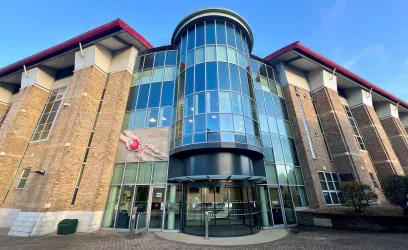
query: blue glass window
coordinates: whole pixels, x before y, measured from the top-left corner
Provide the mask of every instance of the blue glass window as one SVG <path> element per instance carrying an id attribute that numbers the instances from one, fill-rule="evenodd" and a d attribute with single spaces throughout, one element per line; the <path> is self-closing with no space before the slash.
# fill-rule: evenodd
<path id="1" fill-rule="evenodd" d="M 135 65 L 135 71 L 137 70 L 139 71 L 143 69 L 144 58 L 146 57 L 142 56 L 141 57 L 137 57 Z"/>
<path id="2" fill-rule="evenodd" d="M 194 107 L 194 95 L 190 95 L 185 98 L 184 114 L 186 117 L 189 116 L 193 115 Z"/>
<path id="3" fill-rule="evenodd" d="M 186 135 L 182 137 L 182 144 L 184 145 L 191 144 L 192 142 L 192 135 Z"/>
<path id="4" fill-rule="evenodd" d="M 206 131 L 206 121 L 204 113 L 203 115 L 198 115 L 194 116 L 194 121 L 195 121 L 194 125 L 194 129 L 195 133 L 204 132 Z"/>
<path id="5" fill-rule="evenodd" d="M 231 113 L 232 111 L 231 107 L 231 103 L 230 92 L 219 92 L 219 109 L 221 113 Z"/>
<path id="6" fill-rule="evenodd" d="M 242 89 L 242 93 L 248 96 L 249 96 L 249 90 L 247 77 L 246 70 L 242 68 L 239 68 L 240 72 L 241 85 Z"/>
<path id="7" fill-rule="evenodd" d="M 165 64 L 168 65 L 176 65 L 176 58 L 177 54 L 176 51 L 167 51 L 166 54 L 166 60 Z"/>
<path id="8" fill-rule="evenodd" d="M 207 114 L 207 131 L 219 131 L 219 115 L 217 114 Z"/>
<path id="9" fill-rule="evenodd" d="M 246 136 L 243 134 L 235 134 L 235 141 L 238 143 L 246 143 Z"/>
<path id="10" fill-rule="evenodd" d="M 194 134 L 194 143 L 197 143 L 206 142 L 206 133 L 197 133 L 199 134 Z"/>
<path id="11" fill-rule="evenodd" d="M 206 92 L 206 112 L 209 113 L 215 112 L 219 112 L 219 111 L 218 92 Z"/>
<path id="12" fill-rule="evenodd" d="M 217 40 L 217 44 L 226 44 L 226 40 L 225 23 L 223 22 L 217 21 L 216 26 Z"/>
<path id="13" fill-rule="evenodd" d="M 205 59 L 207 62 L 210 61 L 216 61 L 216 46 L 206 46 L 205 49 Z"/>
<path id="14" fill-rule="evenodd" d="M 232 122 L 233 120 L 233 116 L 230 114 L 220 114 L 220 130 L 223 131 L 233 131 L 233 126 Z"/>
<path id="15" fill-rule="evenodd" d="M 234 127 L 234 131 L 240 133 L 245 133 L 244 119 L 243 117 L 238 115 L 234 115 L 233 118 Z"/>
<path id="16" fill-rule="evenodd" d="M 203 63 L 205 60 L 205 47 L 201 47 L 196 49 L 195 50 L 195 62 L 196 64 Z"/>
<path id="17" fill-rule="evenodd" d="M 274 114 L 274 110 L 272 96 L 270 93 L 266 92 L 264 94 L 266 108 L 266 112 L 270 115 L 276 115 Z"/>
<path id="18" fill-rule="evenodd" d="M 246 133 L 252 135 L 254 135 L 254 131 L 253 120 L 250 118 L 245 117 L 245 125 Z"/>
<path id="19" fill-rule="evenodd" d="M 164 68 L 155 68 L 153 72 L 152 81 L 153 82 L 161 82 L 163 79 Z"/>
<path id="20" fill-rule="evenodd" d="M 192 50 L 188 52 L 187 57 L 187 67 L 189 67 L 193 65 L 194 65 L 194 58 L 195 60 L 194 55 L 194 50 Z"/>
<path id="21" fill-rule="evenodd" d="M 129 93 L 127 104 L 126 111 L 128 111 L 135 110 L 137 97 L 139 88 L 139 86 L 134 86 L 136 87 L 131 87 Z"/>
<path id="22" fill-rule="evenodd" d="M 234 64 L 238 64 L 237 60 L 236 51 L 235 49 L 228 47 L 227 50 L 228 58 L 229 62 Z"/>
<path id="23" fill-rule="evenodd" d="M 206 63 L 206 68 L 206 89 L 209 90 L 214 90 L 218 88 L 217 83 L 217 66 L 216 62 L 212 62 L 210 63 Z"/>
<path id="24" fill-rule="evenodd" d="M 144 69 L 152 68 L 153 66 L 154 58 L 155 54 L 154 53 L 152 54 L 146 55 L 145 58 Z"/>
<path id="25" fill-rule="evenodd" d="M 207 21 L 206 24 L 206 44 L 215 44 L 215 25 L 213 21 Z"/>
<path id="26" fill-rule="evenodd" d="M 243 113 L 241 97 L 241 95 L 234 93 L 232 93 L 232 110 L 234 114 L 238 114 L 242 115 Z"/>
<path id="27" fill-rule="evenodd" d="M 219 62 L 218 63 L 218 74 L 219 84 L 219 88 L 225 90 L 229 90 L 230 88 L 230 83 L 229 76 L 228 65 L 227 63 Z"/>
<path id="28" fill-rule="evenodd" d="M 156 53 L 154 63 L 154 67 L 157 67 L 164 66 L 165 54 L 165 52 L 158 52 L 160 53 Z"/>
<path id="29" fill-rule="evenodd" d="M 259 114 L 260 113 L 265 113 L 265 107 L 264 102 L 263 95 L 261 90 L 256 89 L 255 91 L 256 99 L 257 106 Z"/>
<path id="30" fill-rule="evenodd" d="M 146 122 L 145 127 L 157 127 L 158 121 L 157 122 L 158 118 L 159 109 L 155 108 L 156 109 L 148 109 L 147 111 Z"/>
<path id="31" fill-rule="evenodd" d="M 205 113 L 205 94 L 204 92 L 200 92 L 202 93 L 195 94 L 195 104 L 194 106 L 195 114 L 200 114 Z"/>
<path id="32" fill-rule="evenodd" d="M 234 134 L 229 132 L 221 132 L 221 141 L 226 142 L 234 142 Z"/>
<path id="33" fill-rule="evenodd" d="M 269 128 L 270 132 L 273 133 L 278 134 L 278 128 L 276 122 L 276 118 L 271 116 L 268 116 L 268 120 Z"/>
<path id="34" fill-rule="evenodd" d="M 191 67 L 186 70 L 186 79 L 185 94 L 186 96 L 193 93 L 194 91 L 194 67 Z"/>
<path id="35" fill-rule="evenodd" d="M 183 135 L 190 134 L 194 133 L 193 132 L 193 118 L 191 117 L 187 118 L 185 118 L 184 121 Z"/>
<path id="36" fill-rule="evenodd" d="M 212 133 L 207 133 L 208 139 L 207 137 L 207 141 L 211 142 L 214 141 L 220 141 L 220 133 L 216 132 L 210 132 Z"/>
<path id="37" fill-rule="evenodd" d="M 172 108 L 161 108 L 160 110 L 159 123 L 159 127 L 164 127 L 171 126 L 172 124 Z"/>
<path id="38" fill-rule="evenodd" d="M 244 115 L 248 117 L 251 117 L 251 110 L 250 99 L 244 96 L 242 96 L 243 106 Z"/>
<path id="39" fill-rule="evenodd" d="M 274 95 L 272 95 L 273 99 L 274 108 L 276 117 L 278 117 L 282 118 L 283 116 L 281 109 L 281 107 L 280 98 L 278 96 Z"/>
<path id="40" fill-rule="evenodd" d="M 187 51 L 189 51 L 195 47 L 195 29 L 193 26 L 192 28 L 188 30 L 188 36 Z"/>
<path id="41" fill-rule="evenodd" d="M 269 134 L 266 133 L 262 133 L 262 137 L 264 152 L 264 161 L 269 162 L 274 162 L 273 152 L 272 151 L 272 146 L 270 141 L 270 137 Z"/>
<path id="42" fill-rule="evenodd" d="M 204 23 L 203 23 L 196 25 L 196 47 L 204 45 L 204 36 L 205 38 L 204 31 L 205 33 L 204 27 Z"/>
<path id="43" fill-rule="evenodd" d="M 159 107 L 160 101 L 161 90 L 162 84 L 163 83 L 160 82 L 156 83 L 152 83 L 151 86 L 149 97 L 148 107 L 150 108 L 155 107 Z"/>
<path id="44" fill-rule="evenodd" d="M 195 77 L 195 92 L 197 92 L 205 90 L 205 64 L 198 64 L 194 67 L 196 68 Z"/>
<path id="45" fill-rule="evenodd" d="M 241 35 L 239 31 L 237 30 L 235 30 L 236 39 L 237 47 L 238 50 L 243 51 L 242 41 L 241 39 Z"/>
<path id="46" fill-rule="evenodd" d="M 167 82 L 163 82 L 162 93 L 163 93 L 161 97 L 161 106 L 173 106 L 174 85 L 174 83 L 173 81 L 169 81 Z"/>
<path id="47" fill-rule="evenodd" d="M 259 114 L 259 118 L 260 126 L 262 132 L 269 132 L 269 124 L 268 126 L 267 116 L 262 114 Z"/>
<path id="48" fill-rule="evenodd" d="M 293 164 L 291 153 L 291 152 L 289 144 L 288 139 L 284 137 L 280 137 L 281 142 L 284 154 L 284 157 L 286 164 Z"/>
<path id="49" fill-rule="evenodd" d="M 145 85 L 140 85 L 139 96 L 137 102 L 137 106 L 136 104 L 137 109 L 143 109 L 147 108 L 147 103 L 149 94 L 150 84 L 143 84 Z"/>
<path id="50" fill-rule="evenodd" d="M 184 71 L 180 74 L 179 78 L 178 95 L 178 99 L 179 99 L 184 97 L 185 85 L 185 71 Z"/>
<path id="51" fill-rule="evenodd" d="M 240 82 L 238 70 L 238 66 L 237 66 L 233 64 L 229 64 L 230 68 L 231 87 L 232 90 L 238 92 L 240 92 Z"/>
<path id="52" fill-rule="evenodd" d="M 165 67 L 164 79 L 162 80 L 167 81 L 173 81 L 175 78 L 175 73 L 176 69 L 175 66 L 167 66 L 169 67 Z"/>
<path id="53" fill-rule="evenodd" d="M 226 62 L 228 61 L 227 58 L 227 47 L 225 46 L 219 46 L 221 45 L 217 46 L 217 59 L 218 61 L 222 61 Z"/>
<path id="54" fill-rule="evenodd" d="M 180 50 L 182 56 L 183 55 L 186 53 L 186 43 L 187 37 L 185 34 L 184 36 L 182 36 L 181 42 L 181 46 Z"/>
<path id="55" fill-rule="evenodd" d="M 144 128 L 145 122 L 146 110 L 138 110 L 136 113 L 133 127 L 136 128 Z"/>
<path id="56" fill-rule="evenodd" d="M 227 41 L 228 45 L 233 46 L 231 47 L 236 47 L 235 38 L 235 33 L 234 28 L 231 24 L 227 23 L 226 30 L 227 28 Z"/>
<path id="57" fill-rule="evenodd" d="M 278 135 L 271 135 L 271 138 L 273 150 L 274 156 L 276 163 L 284 163 L 284 158 L 282 152 L 281 146 L 280 144 L 280 140 Z"/>

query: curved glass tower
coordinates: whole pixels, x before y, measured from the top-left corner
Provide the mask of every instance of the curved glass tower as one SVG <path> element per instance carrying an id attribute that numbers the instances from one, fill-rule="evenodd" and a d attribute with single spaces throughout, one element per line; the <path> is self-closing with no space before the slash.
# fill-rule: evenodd
<path id="1" fill-rule="evenodd" d="M 276 70 L 261 59 L 251 54 L 254 41 L 251 29 L 245 20 L 233 11 L 216 8 L 197 10 L 183 19 L 176 27 L 170 45 L 141 52 L 137 58 L 122 130 L 123 137 L 132 140 L 117 151 L 114 174 L 104 220 L 104 227 L 129 228 L 128 215 L 124 208 L 137 207 L 140 214 L 147 213 L 147 227 L 151 230 L 179 230 L 188 234 L 204 235 L 206 213 L 209 220 L 209 236 L 235 236 L 253 234 L 264 228 L 296 223 L 295 207 L 308 207 L 308 201 L 283 95 Z M 140 148 L 140 142 L 145 143 L 142 155 Z M 132 186 L 128 186 L 128 180 L 132 180 Z"/>

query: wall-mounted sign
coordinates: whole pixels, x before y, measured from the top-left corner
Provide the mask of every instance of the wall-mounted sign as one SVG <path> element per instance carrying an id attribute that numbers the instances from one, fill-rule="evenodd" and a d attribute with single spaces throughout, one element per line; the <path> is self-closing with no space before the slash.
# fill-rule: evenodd
<path id="1" fill-rule="evenodd" d="M 115 161 L 118 162 L 141 162 L 159 160 L 163 161 L 168 159 L 168 150 L 169 132 L 169 128 L 153 128 L 149 129 L 127 130 L 122 131 L 120 135 Z"/>
<path id="2" fill-rule="evenodd" d="M 162 197 L 162 193 L 156 193 L 156 198 L 161 198 Z"/>

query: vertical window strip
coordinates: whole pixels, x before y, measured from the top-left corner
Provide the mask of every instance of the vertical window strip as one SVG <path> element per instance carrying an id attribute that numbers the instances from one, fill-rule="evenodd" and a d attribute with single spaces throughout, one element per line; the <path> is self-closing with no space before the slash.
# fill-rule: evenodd
<path id="1" fill-rule="evenodd" d="M 18 189 L 23 189 L 25 185 L 31 170 L 31 168 L 25 168 L 25 170 L 24 168 L 21 176 L 16 187 Z"/>
<path id="2" fill-rule="evenodd" d="M 362 137 L 357 124 L 354 118 L 351 110 L 349 107 L 344 105 L 344 108 L 350 124 L 352 128 L 353 132 L 353 134 L 356 140 L 358 145 L 361 150 L 366 150 L 366 148 Z"/>
<path id="3" fill-rule="evenodd" d="M 6 108 L 6 109 L 2 115 L 0 119 L 0 127 L 1 127 L 3 123 L 6 118 L 8 113 L 9 113 L 10 109 L 11 109 L 12 103 L 11 103 L 7 105 Z"/>
<path id="4" fill-rule="evenodd" d="M 321 122 L 319 114 L 318 114 L 314 99 L 312 99 L 312 101 L 315 113 L 317 117 L 318 123 L 321 131 L 325 146 L 327 152 L 330 160 L 332 161 L 333 160 L 330 149 L 328 145 L 327 138 L 325 136 L 324 130 Z"/>
<path id="5" fill-rule="evenodd" d="M 98 119 L 105 95 L 107 84 L 109 79 L 109 75 L 108 75 L 105 82 L 104 89 L 103 89 L 95 116 L 93 124 L 91 129 L 90 134 L 85 152 L 83 158 L 79 171 L 71 200 L 70 205 L 74 207 L 76 199 L 78 193 L 80 184 L 85 167 L 87 162 L 88 156 L 92 142 L 93 137 L 95 133 L 95 130 Z"/>
<path id="6" fill-rule="evenodd" d="M 31 142 L 40 141 L 44 141 L 48 140 L 48 138 L 51 132 L 57 116 L 59 112 L 61 105 L 63 102 L 68 85 L 60 88 L 52 90 L 52 91 L 45 105 L 31 138 Z"/>
<path id="7" fill-rule="evenodd" d="M 295 87 L 296 94 L 297 100 L 298 105 L 300 110 L 303 123 L 306 133 L 311 152 L 313 159 L 317 159 L 313 143 L 311 137 L 307 122 L 303 107 L 301 101 L 299 92 L 297 87 Z"/>

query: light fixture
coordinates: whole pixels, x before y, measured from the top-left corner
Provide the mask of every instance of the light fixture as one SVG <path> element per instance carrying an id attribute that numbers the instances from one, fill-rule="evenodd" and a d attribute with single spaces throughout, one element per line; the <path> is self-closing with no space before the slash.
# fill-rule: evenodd
<path id="1" fill-rule="evenodd" d="M 168 120 L 164 117 L 162 117 L 162 120 Z"/>
<path id="2" fill-rule="evenodd" d="M 156 122 L 156 119 L 152 118 L 148 121 L 151 122 L 153 122 L 151 123 Z"/>

